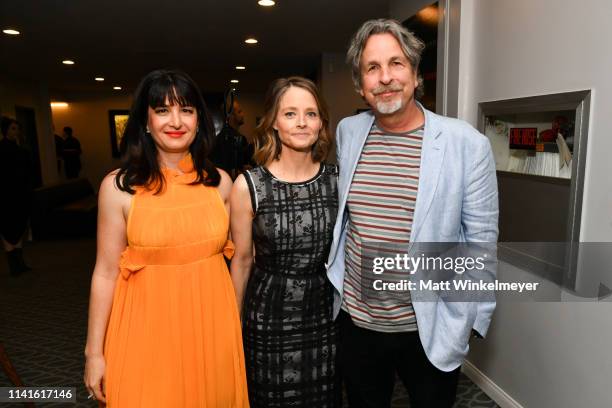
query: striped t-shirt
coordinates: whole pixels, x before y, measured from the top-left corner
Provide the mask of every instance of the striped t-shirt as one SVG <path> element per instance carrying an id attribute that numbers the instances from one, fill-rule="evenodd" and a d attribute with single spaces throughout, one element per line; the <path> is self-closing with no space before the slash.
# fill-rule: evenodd
<path id="1" fill-rule="evenodd" d="M 346 267 L 344 282 L 344 300 L 341 308 L 350 313 L 355 325 L 368 329 L 383 332 L 401 332 L 417 330 L 416 319 L 408 291 L 403 292 L 402 296 L 387 298 L 362 298 L 362 284 L 369 284 L 373 276 L 364 277 L 361 272 L 362 256 L 362 248 L 367 247 L 381 248 L 381 243 L 403 247 L 409 242 L 418 187 L 423 133 L 423 127 L 403 133 L 391 133 L 380 129 L 374 124 L 371 129 L 358 162 L 348 195 L 347 204 L 349 219 L 345 251 Z"/>

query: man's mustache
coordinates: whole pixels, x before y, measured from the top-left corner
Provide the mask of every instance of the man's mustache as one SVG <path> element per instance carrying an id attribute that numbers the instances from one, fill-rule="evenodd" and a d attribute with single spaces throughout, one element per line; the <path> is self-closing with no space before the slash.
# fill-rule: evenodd
<path id="1" fill-rule="evenodd" d="M 393 84 L 391 85 L 385 85 L 387 86 L 382 85 L 374 89 L 373 89 L 372 93 L 376 96 L 383 93 L 388 92 L 392 92 L 401 91 L 403 87 L 399 84 Z"/>

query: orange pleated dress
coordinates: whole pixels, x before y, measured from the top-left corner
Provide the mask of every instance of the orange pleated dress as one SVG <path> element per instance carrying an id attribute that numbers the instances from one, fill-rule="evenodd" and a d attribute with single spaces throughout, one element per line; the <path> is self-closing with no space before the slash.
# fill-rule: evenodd
<path id="1" fill-rule="evenodd" d="M 127 224 L 128 248 L 122 253 L 111 313 L 106 335 L 104 352 L 106 360 L 105 390 L 108 408 L 165 407 L 237 408 L 248 407 L 248 401 L 240 323 L 234 291 L 224 257 L 233 255 L 233 246 L 228 240 L 229 217 L 217 188 L 189 184 L 195 176 L 191 159 L 189 155 L 179 163 L 179 170 L 164 169 L 165 189 L 158 195 L 141 187 L 133 197 Z"/>

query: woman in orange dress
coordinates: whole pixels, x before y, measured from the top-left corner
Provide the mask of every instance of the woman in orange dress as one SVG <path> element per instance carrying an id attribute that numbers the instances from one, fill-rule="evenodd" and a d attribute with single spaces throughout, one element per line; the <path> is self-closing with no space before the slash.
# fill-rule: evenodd
<path id="1" fill-rule="evenodd" d="M 145 77 L 137 90 L 121 144 L 122 167 L 104 178 L 100 188 L 97 257 L 92 279 L 84 381 L 92 397 L 112 408 L 165 407 L 240 408 L 248 406 L 240 324 L 234 291 L 224 258 L 234 251 L 228 239 L 228 198 L 232 182 L 227 174 L 217 169 L 206 159 L 213 134 L 212 124 L 197 86 L 186 74 L 176 71 L 154 71 Z"/>

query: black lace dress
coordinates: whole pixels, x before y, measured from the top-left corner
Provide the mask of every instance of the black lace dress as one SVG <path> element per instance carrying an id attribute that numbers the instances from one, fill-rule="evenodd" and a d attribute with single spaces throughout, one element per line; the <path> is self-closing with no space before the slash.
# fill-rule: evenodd
<path id="1" fill-rule="evenodd" d="M 243 308 L 243 334 L 248 385 L 251 408 L 296 407 L 339 407 L 341 402 L 341 387 L 336 367 L 338 334 L 336 325 L 332 318 L 333 288 L 326 276 L 325 264 L 331 243 L 338 205 L 337 190 L 337 169 L 334 165 L 322 164 L 318 174 L 309 181 L 293 183 L 277 180 L 266 168 L 258 167 L 245 173 L 255 215 L 253 222 L 253 238 L 255 245 L 255 264 L 246 289 Z"/>

